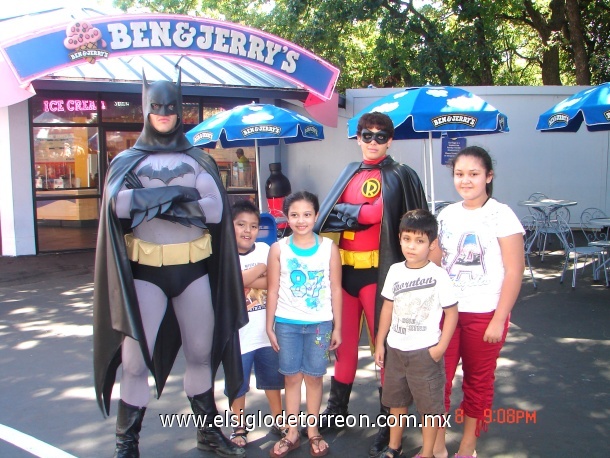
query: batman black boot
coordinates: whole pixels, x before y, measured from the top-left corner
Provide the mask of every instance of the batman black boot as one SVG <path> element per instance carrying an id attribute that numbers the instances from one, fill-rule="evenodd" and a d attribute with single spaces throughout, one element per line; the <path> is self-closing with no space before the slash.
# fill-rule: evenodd
<path id="1" fill-rule="evenodd" d="M 385 407 L 382 402 L 382 389 L 380 386 L 379 390 L 380 408 L 380 413 L 377 417 L 377 422 L 379 425 L 379 419 L 383 417 L 385 421 L 384 426 L 380 426 L 376 435 L 374 441 L 369 450 L 369 456 L 373 457 L 379 455 L 383 449 L 389 445 L 390 433 L 390 429 L 387 424 L 388 416 L 390 413 L 389 408 Z"/>
<path id="2" fill-rule="evenodd" d="M 139 408 L 128 404 L 119 399 L 116 427 L 116 446 L 114 456 L 116 458 L 139 458 L 139 436 L 146 407 Z"/>
<path id="3" fill-rule="evenodd" d="M 343 420 L 343 426 L 339 427 L 336 426 L 336 417 L 344 417 L 348 415 L 348 406 L 353 384 L 345 384 L 336 380 L 335 377 L 331 377 L 331 384 L 327 407 L 321 414 L 319 428 L 320 432 L 330 428 L 333 429 L 342 429 L 346 426 Z"/>
<path id="4" fill-rule="evenodd" d="M 236 445 L 224 436 L 220 428 L 214 424 L 214 419 L 218 412 L 215 404 L 213 388 L 204 393 L 188 398 L 190 402 L 193 413 L 198 417 L 197 448 L 201 450 L 212 451 L 218 455 L 225 457 L 245 457 L 246 453 L 245 449 Z"/>

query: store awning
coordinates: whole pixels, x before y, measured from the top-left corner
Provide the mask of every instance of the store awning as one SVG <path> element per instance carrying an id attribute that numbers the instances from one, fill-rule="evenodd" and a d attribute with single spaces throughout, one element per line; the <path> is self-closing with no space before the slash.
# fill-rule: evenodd
<path id="1" fill-rule="evenodd" d="M 339 74 L 337 69 L 314 54 L 290 42 L 255 29 L 232 23 L 188 16 L 152 14 L 108 14 L 95 8 L 81 7 L 76 9 L 51 7 L 43 11 L 0 19 L 0 74 L 3 83 L 0 89 L 0 106 L 7 106 L 26 99 L 34 94 L 31 82 L 43 80 L 86 81 L 124 83 L 141 82 L 142 68 L 150 80 L 175 79 L 177 66 L 182 69 L 182 82 L 185 86 L 194 85 L 282 89 L 303 91 L 321 102 L 330 100 Z"/>

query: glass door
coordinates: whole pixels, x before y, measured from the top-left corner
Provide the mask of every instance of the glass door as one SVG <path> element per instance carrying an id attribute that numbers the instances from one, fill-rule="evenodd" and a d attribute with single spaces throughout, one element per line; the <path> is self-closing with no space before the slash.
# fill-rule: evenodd
<path id="1" fill-rule="evenodd" d="M 99 201 L 100 195 L 97 175 L 99 167 L 98 127 L 61 126 L 33 127 L 34 147 L 34 184 L 36 200 L 37 238 L 39 252 L 95 248 L 99 215 Z"/>

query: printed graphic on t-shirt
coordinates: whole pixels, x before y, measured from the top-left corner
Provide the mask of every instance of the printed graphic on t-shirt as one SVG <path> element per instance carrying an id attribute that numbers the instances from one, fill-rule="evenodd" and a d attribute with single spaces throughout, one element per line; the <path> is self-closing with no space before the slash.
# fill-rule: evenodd
<path id="1" fill-rule="evenodd" d="M 429 329 L 426 321 L 429 317 L 431 312 L 435 307 L 438 301 L 435 294 L 436 279 L 432 277 L 418 278 L 412 281 L 400 283 L 396 283 L 393 287 L 394 297 L 394 312 L 392 316 L 392 330 L 399 334 L 406 334 L 412 332 L 425 332 Z"/>
<path id="2" fill-rule="evenodd" d="M 452 232 L 447 230 L 445 225 L 441 222 L 439 234 L 439 239 L 443 236 L 441 247 L 443 250 L 443 259 L 442 264 L 446 269 L 454 285 L 462 290 L 467 287 L 480 286 L 489 284 L 488 271 L 485 260 L 486 250 L 484 242 L 479 235 L 472 231 L 468 231 L 461 233 Z M 443 248 L 457 246 L 456 253 L 449 253 Z"/>
<path id="3" fill-rule="evenodd" d="M 262 289 L 252 288 L 245 288 L 246 307 L 248 312 L 252 312 L 266 309 L 266 305 L 267 291 Z"/>
<path id="4" fill-rule="evenodd" d="M 449 264 L 448 272 L 454 283 L 470 282 L 470 281 L 484 277 L 487 273 L 484 262 L 484 249 L 478 236 L 474 233 L 465 233 L 461 235 L 457 252 L 453 260 L 449 260 Z"/>
<path id="5" fill-rule="evenodd" d="M 308 308 L 314 309 L 318 309 L 321 305 L 319 294 L 322 286 L 322 281 L 324 277 L 324 270 L 309 270 L 305 263 L 301 263 L 298 258 L 288 258 L 287 262 L 290 273 L 290 278 L 291 284 L 290 291 L 295 298 L 305 298 L 305 302 Z"/>
<path id="6" fill-rule="evenodd" d="M 263 289 L 251 288 L 247 287 L 244 288 L 245 292 L 246 306 L 248 312 L 252 312 L 266 309 L 267 291 Z M 247 270 L 252 268 L 256 266 L 259 262 L 252 262 L 243 266 L 243 270 Z"/>

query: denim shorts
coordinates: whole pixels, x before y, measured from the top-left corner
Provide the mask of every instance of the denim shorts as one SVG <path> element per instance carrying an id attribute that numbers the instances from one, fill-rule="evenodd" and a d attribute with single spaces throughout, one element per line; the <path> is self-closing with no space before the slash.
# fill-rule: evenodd
<path id="1" fill-rule="evenodd" d="M 328 348 L 330 344 L 332 331 L 332 320 L 319 323 L 303 325 L 278 322 L 275 323 L 275 332 L 280 349 L 279 358 L 280 372 L 285 375 L 293 375 L 299 373 L 315 377 L 322 377 L 326 372 L 330 357 Z"/>
<path id="2" fill-rule="evenodd" d="M 260 390 L 279 390 L 284 389 L 284 375 L 279 372 L 279 359 L 278 354 L 271 346 L 266 346 L 241 355 L 244 375 L 244 381 L 236 397 L 237 398 L 244 396 L 250 389 L 250 376 L 254 368 L 256 384 L 256 388 Z M 228 395 L 226 391 L 224 395 Z"/>

